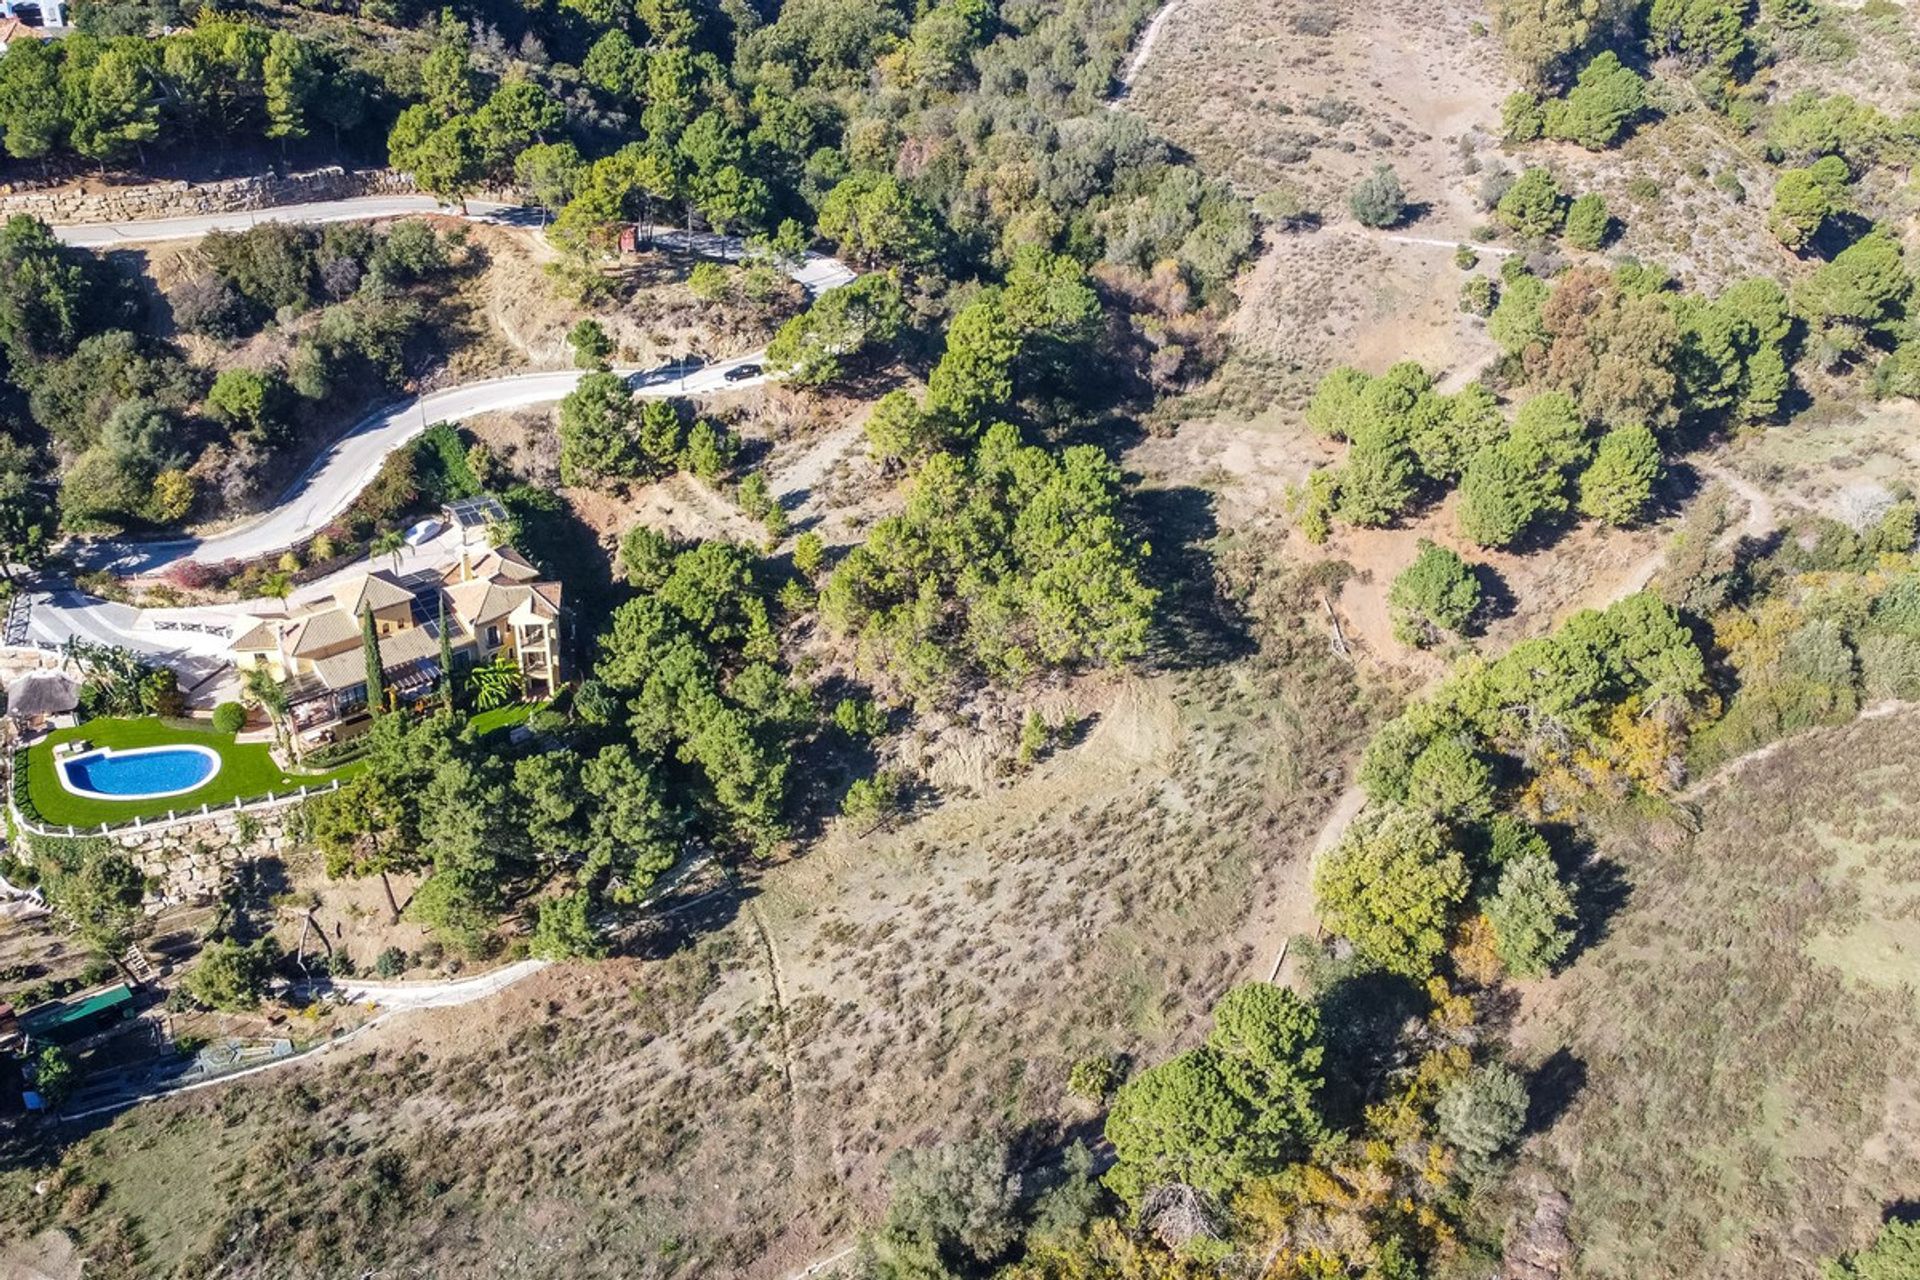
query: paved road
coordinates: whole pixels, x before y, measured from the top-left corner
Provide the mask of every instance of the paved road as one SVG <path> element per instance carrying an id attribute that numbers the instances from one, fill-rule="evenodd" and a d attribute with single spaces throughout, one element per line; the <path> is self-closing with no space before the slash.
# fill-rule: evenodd
<path id="1" fill-rule="evenodd" d="M 466 384 L 431 393 L 369 414 L 317 458 L 270 511 L 213 535 L 146 542 L 117 541 L 71 544 L 67 550 L 79 566 L 128 576 L 157 573 L 183 561 L 253 560 L 298 545 L 343 513 L 371 480 L 388 454 L 420 435 L 432 422 L 451 421 L 557 401 L 578 385 L 580 370 L 523 374 Z M 393 217 L 445 210 L 429 196 L 381 196 L 123 224 L 57 227 L 54 231 L 69 244 L 95 246 L 203 236 L 212 230 L 241 228 L 265 220 L 315 222 Z M 765 384 L 770 377 L 758 368 L 765 353 L 756 353 L 690 371 L 674 365 L 651 370 L 621 370 L 642 397 L 665 397 L 747 389 Z M 658 248 L 732 261 L 744 256 L 748 247 L 737 237 L 669 231 L 654 238 Z M 853 281 L 857 273 L 833 258 L 811 252 L 787 270 L 813 297 Z M 530 225 L 532 212 L 512 206 L 470 202 L 466 216 L 476 219 Z M 755 365 L 751 375 L 728 378 L 731 371 Z"/>
<path id="2" fill-rule="evenodd" d="M 518 375 L 470 383 L 431 393 L 376 412 L 359 422 L 316 459 L 268 512 L 214 535 L 149 542 L 103 542 L 70 545 L 67 553 L 83 569 L 106 569 L 123 576 L 157 573 L 183 561 L 252 560 L 302 543 L 343 513 L 374 478 L 388 454 L 422 434 L 430 424 L 559 401 L 574 389 L 583 375 L 579 370 Z M 749 388 L 769 381 L 764 372 L 729 382 L 728 371 L 760 362 L 757 353 L 683 374 L 672 366 L 648 371 L 622 370 L 640 397 L 670 397 Z"/>
<path id="3" fill-rule="evenodd" d="M 455 215 L 459 212 L 426 195 L 397 194 L 287 205 L 248 211 L 235 211 L 108 224 L 78 224 L 53 227 L 56 236 L 71 246 L 96 248 L 200 238 L 212 231 L 239 231 L 264 222 L 327 222 L 371 220 L 435 213 Z M 495 202 L 469 201 L 466 216 L 472 220 L 522 225 L 538 223 L 538 212 Z"/>

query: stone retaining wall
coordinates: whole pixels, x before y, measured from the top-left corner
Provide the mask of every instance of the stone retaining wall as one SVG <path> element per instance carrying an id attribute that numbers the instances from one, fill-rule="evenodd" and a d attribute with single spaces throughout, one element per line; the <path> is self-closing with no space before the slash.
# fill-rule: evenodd
<path id="1" fill-rule="evenodd" d="M 288 827 L 299 820 L 300 804 L 248 812 L 221 811 L 203 818 L 171 825 L 155 830 L 118 830 L 104 837 L 121 846 L 143 874 L 156 880 L 158 902 L 149 901 L 150 909 L 174 903 L 203 901 L 214 897 L 234 865 L 250 859 L 290 853 L 295 846 Z"/>
<path id="2" fill-rule="evenodd" d="M 415 187 L 408 176 L 389 169 L 355 170 L 333 167 L 282 176 L 268 174 L 200 183 L 181 181 L 93 190 L 81 188 L 0 194 L 0 218 L 26 214 L 53 224 L 110 223 L 261 209 L 282 205 L 412 191 Z"/>

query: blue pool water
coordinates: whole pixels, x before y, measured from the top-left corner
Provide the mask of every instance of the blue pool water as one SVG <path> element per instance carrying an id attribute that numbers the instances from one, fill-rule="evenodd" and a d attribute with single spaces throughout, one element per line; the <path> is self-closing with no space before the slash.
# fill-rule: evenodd
<path id="1" fill-rule="evenodd" d="M 182 794 L 198 788 L 218 771 L 220 761 L 216 752 L 197 746 L 184 745 L 133 749 L 128 751 L 96 750 L 60 761 L 59 767 L 70 792 L 117 798 L 144 798 Z"/>

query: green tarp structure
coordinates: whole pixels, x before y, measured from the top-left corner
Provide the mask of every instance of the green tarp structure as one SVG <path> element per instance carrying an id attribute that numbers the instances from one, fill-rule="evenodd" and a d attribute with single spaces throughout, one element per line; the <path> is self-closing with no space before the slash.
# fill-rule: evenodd
<path id="1" fill-rule="evenodd" d="M 132 994 L 128 986 L 123 982 L 72 999 L 53 1002 L 34 1009 L 20 1016 L 20 1027 L 29 1037 L 58 1039 L 65 1032 L 77 1030 L 92 1019 L 116 1010 L 123 1011 L 132 1004 Z"/>

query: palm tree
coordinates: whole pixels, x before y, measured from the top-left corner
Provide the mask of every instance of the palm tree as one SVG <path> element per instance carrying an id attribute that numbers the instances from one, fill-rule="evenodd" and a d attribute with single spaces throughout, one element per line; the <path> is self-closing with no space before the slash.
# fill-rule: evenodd
<path id="1" fill-rule="evenodd" d="M 289 597 L 292 589 L 292 575 L 283 571 L 276 571 L 265 576 L 260 587 L 261 596 L 284 601 Z"/>
<path id="2" fill-rule="evenodd" d="M 473 668 L 468 674 L 468 687 L 473 692 L 475 704 L 482 712 L 504 706 L 519 696 L 523 687 L 523 679 L 518 664 L 511 655 L 502 654 L 486 665 Z"/>
<path id="3" fill-rule="evenodd" d="M 273 725 L 280 747 L 292 758 L 297 760 L 299 755 L 297 737 L 290 732 L 288 721 L 291 709 L 285 688 L 269 668 L 262 666 L 248 669 L 243 678 L 243 697 L 264 709 Z"/>
<path id="4" fill-rule="evenodd" d="M 376 534 L 370 545 L 370 558 L 376 558 L 382 555 L 391 555 L 395 574 L 399 571 L 402 552 L 406 546 L 404 537 L 399 530 L 389 529 Z"/>

